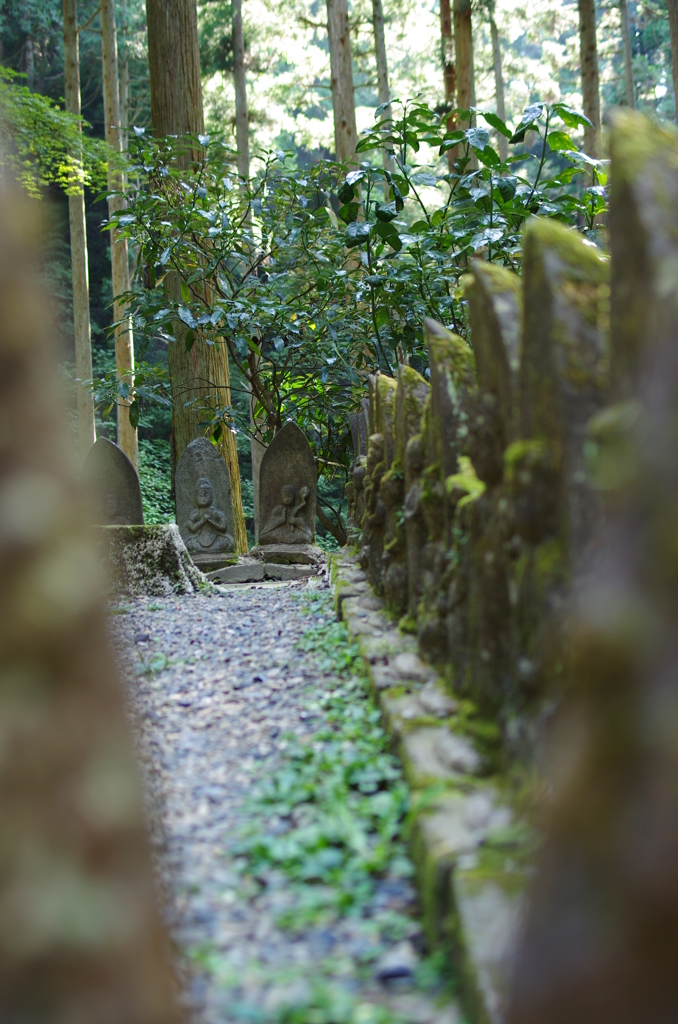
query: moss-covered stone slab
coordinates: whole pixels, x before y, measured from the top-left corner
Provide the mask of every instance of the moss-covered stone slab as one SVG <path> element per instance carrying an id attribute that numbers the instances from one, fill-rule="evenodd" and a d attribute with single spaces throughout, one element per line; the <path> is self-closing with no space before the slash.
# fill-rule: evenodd
<path id="1" fill-rule="evenodd" d="M 111 588 L 116 592 L 136 596 L 168 596 L 172 594 L 191 594 L 209 586 L 208 580 L 194 564 L 181 538 L 178 527 L 174 524 L 93 527 L 99 540 Z"/>
<path id="2" fill-rule="evenodd" d="M 435 670 L 416 654 L 415 639 L 392 628 L 385 612 L 362 591 L 337 603 L 352 635 L 357 638 L 383 717 L 384 726 L 401 761 L 411 790 L 412 820 L 410 847 L 415 864 L 425 930 L 431 949 L 441 951 L 454 963 L 467 1019 L 472 1024 L 501 1024 L 504 1018 L 510 951 L 515 947 L 531 853 L 528 832 L 517 825 L 518 818 L 501 794 L 500 781 L 473 776 L 488 770 L 484 755 L 460 724 L 464 718 L 462 705 L 446 693 L 441 681 L 434 680 Z M 357 557 L 344 554 L 330 557 L 330 572 L 336 591 L 366 584 L 366 575 L 357 568 Z M 381 629 L 369 623 L 381 620 Z"/>

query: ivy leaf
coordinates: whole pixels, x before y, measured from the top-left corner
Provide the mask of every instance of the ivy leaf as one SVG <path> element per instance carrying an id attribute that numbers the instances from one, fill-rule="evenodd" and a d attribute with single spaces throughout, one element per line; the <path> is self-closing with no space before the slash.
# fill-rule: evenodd
<path id="1" fill-rule="evenodd" d="M 594 126 L 590 119 L 573 108 L 561 103 L 557 103 L 553 105 L 553 112 L 558 115 L 565 124 L 571 128 L 575 128 L 579 126 L 588 126 L 593 128 Z"/>
<path id="2" fill-rule="evenodd" d="M 370 227 L 369 223 L 363 222 L 358 223 L 353 223 L 349 224 L 344 233 L 344 243 L 347 248 L 352 248 L 361 245 L 368 240 L 370 232 Z"/>

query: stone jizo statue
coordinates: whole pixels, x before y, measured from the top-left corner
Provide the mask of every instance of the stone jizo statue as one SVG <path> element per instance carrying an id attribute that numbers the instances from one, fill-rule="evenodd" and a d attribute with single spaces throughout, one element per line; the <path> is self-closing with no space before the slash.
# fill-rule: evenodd
<path id="1" fill-rule="evenodd" d="M 196 488 L 196 506 L 191 513 L 186 524 L 188 535 L 185 542 L 188 550 L 196 554 L 215 554 L 232 551 L 234 547 L 234 539 L 228 532 L 228 522 L 226 514 L 215 505 L 212 485 L 207 478 L 201 477 Z"/>
<path id="2" fill-rule="evenodd" d="M 310 493 L 309 487 L 303 485 L 299 492 L 299 501 L 295 502 L 296 492 L 294 486 L 287 484 L 282 487 L 282 502 L 274 508 L 260 535 L 260 542 L 271 544 L 308 544 L 313 542 L 313 532 L 309 527 L 303 515 L 300 514 L 305 507 Z"/>

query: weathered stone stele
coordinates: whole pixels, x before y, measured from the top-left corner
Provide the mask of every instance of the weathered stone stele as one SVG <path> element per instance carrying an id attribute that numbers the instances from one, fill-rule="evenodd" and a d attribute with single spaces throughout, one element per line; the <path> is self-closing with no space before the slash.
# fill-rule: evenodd
<path id="1" fill-rule="evenodd" d="M 603 1021 L 625 1024 L 678 1019 L 678 667 L 676 636 L 678 605 L 678 562 L 675 544 L 678 502 L 678 445 L 675 427 L 678 408 L 678 138 L 637 114 L 626 113 L 614 120 L 611 133 L 613 322 L 620 330 L 611 334 L 616 395 L 636 408 L 605 454 L 606 518 L 597 528 L 596 559 L 577 580 L 568 635 L 569 685 L 559 721 L 546 827 L 514 974 L 510 1024 L 598 1024 Z M 616 406 L 596 416 L 613 423 Z"/>
<path id="2" fill-rule="evenodd" d="M 0 526 L 0 711 L 2 755 L 0 761 L 0 1018 L 3 1024 L 104 1024 L 178 1024 L 183 1018 L 174 1004 L 168 942 L 162 922 L 127 704 L 110 649 L 109 619 L 101 599 L 99 566 L 88 521 L 78 503 L 62 401 L 57 384 L 56 332 L 48 317 L 49 299 L 41 293 L 39 246 L 43 239 L 38 210 L 31 209 L 5 182 L 0 200 Z M 30 409 L 31 429 L 17 429 Z"/>
<path id="3" fill-rule="evenodd" d="M 313 453 L 305 435 L 295 423 L 288 422 L 276 435 L 263 456 L 260 473 L 260 503 L 259 546 L 251 553 L 256 556 L 260 552 L 265 559 L 267 550 L 276 549 L 278 561 L 294 561 L 296 549 L 303 561 L 310 560 L 301 556 L 305 548 L 312 548 L 315 537 L 316 493 L 316 471 Z M 289 557 L 285 557 L 285 550 L 289 551 Z"/>
<path id="4" fill-rule="evenodd" d="M 488 483 L 500 482 L 503 475 L 503 453 L 507 445 L 518 437 L 518 407 L 522 304 L 521 279 L 514 273 L 496 265 L 475 260 L 472 265 L 472 272 L 463 278 L 464 294 L 469 304 L 471 335 L 477 373 L 478 393 L 470 414 L 468 452 L 479 478 Z"/>
<path id="5" fill-rule="evenodd" d="M 424 404 L 430 389 L 428 382 L 412 367 L 400 363 L 398 371 L 398 383 L 395 402 L 395 456 L 392 466 L 382 479 L 381 492 L 387 510 L 384 540 L 384 590 L 390 610 L 401 617 L 408 609 L 408 586 L 409 566 L 417 573 L 415 546 L 407 541 L 410 537 L 407 524 L 398 514 L 405 499 L 405 450 L 410 439 L 419 435 Z"/>
<path id="6" fill-rule="evenodd" d="M 105 438 L 99 437 L 91 449 L 84 463 L 82 479 L 85 491 L 93 511 L 97 525 L 142 525 L 144 521 L 140 486 L 138 476 L 131 462 L 125 454 L 117 445 Z"/>
<path id="7" fill-rule="evenodd" d="M 229 472 L 225 462 L 219 451 L 207 438 L 201 437 L 194 440 L 186 447 L 177 465 L 175 483 L 177 524 L 183 541 L 193 560 L 199 567 L 215 569 L 229 561 L 228 557 L 234 550 L 233 521 Z"/>

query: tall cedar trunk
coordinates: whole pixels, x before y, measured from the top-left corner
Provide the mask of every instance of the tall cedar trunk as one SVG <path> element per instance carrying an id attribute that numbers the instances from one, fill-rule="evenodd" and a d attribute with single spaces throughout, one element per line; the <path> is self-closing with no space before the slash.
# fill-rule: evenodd
<path id="1" fill-rule="evenodd" d="M 24 52 L 26 79 L 26 85 L 31 91 L 34 86 L 35 69 L 34 58 L 34 44 L 33 39 L 29 36 L 26 40 L 24 46 Z"/>
<path id="2" fill-rule="evenodd" d="M 504 89 L 500 40 L 497 26 L 492 12 L 490 18 L 495 86 L 497 114 L 504 123 L 506 119 Z M 508 154 L 508 139 L 499 132 L 498 139 L 499 154 L 502 161 L 506 161 Z"/>
<path id="3" fill-rule="evenodd" d="M 625 82 L 626 105 L 632 109 L 636 107 L 634 74 L 628 6 L 627 0 L 620 0 L 621 27 L 622 27 Z"/>
<path id="4" fill-rule="evenodd" d="M 441 44 L 444 75 L 444 86 L 445 102 L 454 106 L 456 87 L 456 73 L 450 0 L 440 0 L 441 34 Z M 452 169 L 459 150 L 448 150 L 447 156 L 449 168 Z M 451 114 L 447 121 L 447 131 L 454 131 L 457 125 L 456 115 Z"/>
<path id="5" fill-rule="evenodd" d="M 0 490 L 6 499 L 0 537 L 0 635 L 2 754 L 0 761 L 0 818 L 3 827 L 0 866 L 1 945 L 0 966 L 0 1018 L 1 1022 L 177 1024 L 181 1018 L 174 1003 L 168 944 L 158 908 L 147 830 L 124 698 L 110 651 L 105 609 L 99 590 L 99 561 L 92 535 L 76 505 L 77 483 L 72 477 L 59 395 L 54 330 L 46 315 L 48 299 L 40 294 L 38 271 L 40 228 L 17 195 L 0 197 L 0 471 Z M 18 429 L 30 411 L 31 430 Z"/>
<path id="6" fill-rule="evenodd" d="M 382 0 L 373 0 L 373 25 L 375 44 L 377 71 L 379 106 L 387 104 L 381 116 L 382 121 L 392 118 L 391 98 L 388 71 L 388 66 L 385 41 L 384 18 Z M 383 168 L 391 172 L 395 170 L 395 160 L 384 148 L 383 157 Z M 387 198 L 389 189 L 387 184 L 385 188 Z"/>
<path id="7" fill-rule="evenodd" d="M 152 119 L 154 132 L 158 136 L 202 133 L 204 129 L 197 24 L 196 0 L 146 0 Z M 176 342 L 169 345 L 169 367 L 173 401 L 173 453 L 177 461 L 189 442 L 205 432 L 199 424 L 209 418 L 208 411 L 231 406 L 228 356 L 225 344 L 208 346 L 199 331 L 189 352 L 185 348 L 186 328 L 177 321 L 175 325 Z M 247 538 L 241 499 L 240 478 L 235 434 L 224 425 L 220 441 L 220 449 L 229 469 L 232 497 L 236 550 L 247 552 Z M 165 280 L 168 296 L 175 301 L 181 301 L 180 281 L 177 274 L 168 274 Z"/>
<path id="8" fill-rule="evenodd" d="M 676 105 L 678 110 L 678 0 L 666 0 L 667 4 L 669 20 L 671 44 L 674 93 L 676 100 Z"/>
<path id="9" fill-rule="evenodd" d="M 357 143 L 357 136 L 351 47 L 347 0 L 327 0 L 328 33 L 331 69 L 331 86 L 333 106 L 336 159 L 341 162 L 349 160 L 354 154 Z"/>
<path id="10" fill-rule="evenodd" d="M 233 34 L 234 78 L 236 121 L 237 162 L 239 176 L 244 179 L 248 179 L 250 167 L 249 144 L 249 131 L 245 65 L 244 37 L 242 19 L 242 0 L 233 0 Z"/>
<path id="11" fill-rule="evenodd" d="M 473 51 L 471 0 L 454 0 L 453 6 L 455 51 L 457 82 L 457 104 L 460 109 L 467 110 L 475 104 L 474 68 Z M 477 169 L 477 159 L 472 152 L 471 167 Z M 470 127 L 472 120 L 460 122 L 460 128 Z"/>
<path id="12" fill-rule="evenodd" d="M 593 124 L 593 128 L 585 127 L 584 140 L 584 148 L 587 155 L 597 158 L 599 154 L 600 110 L 599 77 L 596 32 L 596 17 L 595 0 L 578 0 L 582 91 L 584 113 Z"/>
<path id="13" fill-rule="evenodd" d="M 236 133 L 238 174 L 244 180 L 249 179 L 250 169 L 249 140 L 249 125 L 245 61 L 244 34 L 242 20 L 242 0 L 233 0 L 233 25 L 234 81 L 236 116 Z M 251 434 L 250 445 L 252 472 L 255 541 L 258 539 L 259 499 L 259 489 L 260 467 L 265 448 L 261 442 L 261 426 L 254 414 L 256 402 L 249 386 L 249 414 Z"/>
<path id="14" fill-rule="evenodd" d="M 112 290 L 114 301 L 114 320 L 118 325 L 115 330 L 115 354 L 118 377 L 123 378 L 131 385 L 133 381 L 134 351 L 131 317 L 127 314 L 127 305 L 117 298 L 130 290 L 130 282 L 127 240 L 116 231 L 110 231 Z M 122 152 L 123 146 L 121 126 L 117 42 L 114 0 L 102 0 L 101 11 L 101 22 L 104 112 L 106 140 L 110 149 L 116 155 Z M 130 421 L 129 407 L 131 403 L 128 401 L 117 405 L 117 433 L 118 443 L 138 471 L 138 433 Z M 119 193 L 123 187 L 123 176 L 109 161 L 108 176 L 108 189 Z M 126 207 L 125 200 L 118 194 L 108 199 L 109 219 Z"/>
<path id="15" fill-rule="evenodd" d="M 89 303 L 88 260 L 85 213 L 84 189 L 80 189 L 69 196 L 70 245 L 71 255 L 76 377 L 80 381 L 92 379 L 91 333 Z M 77 17 L 77 0 L 63 0 L 64 32 L 64 75 L 66 108 L 71 114 L 80 115 L 81 111 Z M 78 384 L 77 393 L 78 429 L 80 456 L 83 460 L 96 439 L 94 409 L 92 393 Z M 82 154 L 74 152 L 73 157 L 80 162 Z"/>

